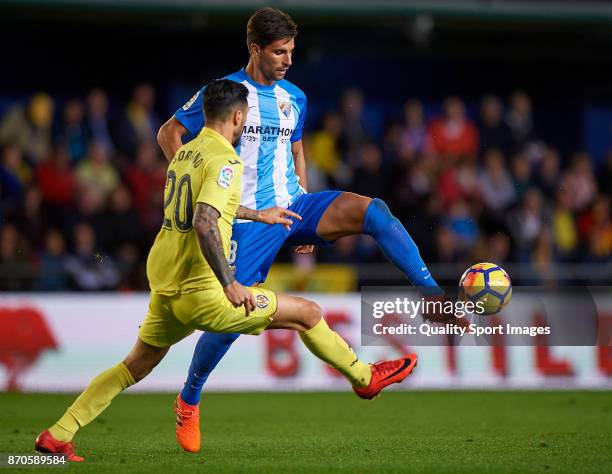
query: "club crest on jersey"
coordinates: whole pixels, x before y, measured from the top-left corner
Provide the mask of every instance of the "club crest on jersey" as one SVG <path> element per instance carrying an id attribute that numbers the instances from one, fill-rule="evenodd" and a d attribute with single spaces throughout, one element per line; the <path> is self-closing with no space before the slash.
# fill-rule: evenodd
<path id="1" fill-rule="evenodd" d="M 229 166 L 224 166 L 221 170 L 220 174 L 218 178 L 218 186 L 225 188 L 229 188 L 232 180 L 234 176 L 234 171 L 233 167 Z"/>
<path id="2" fill-rule="evenodd" d="M 269 298 L 266 296 L 262 294 L 258 294 L 257 293 L 256 298 L 257 307 L 261 309 L 266 308 L 269 304 Z"/>
<path id="3" fill-rule="evenodd" d="M 278 102 L 278 106 L 280 110 L 286 118 L 290 118 L 292 108 L 291 107 L 291 103 L 287 101 L 281 101 L 280 99 L 276 102 Z"/>
<path id="4" fill-rule="evenodd" d="M 191 107 L 198 97 L 200 93 L 200 91 L 197 91 L 195 95 L 181 108 L 185 111 L 186 111 Z"/>

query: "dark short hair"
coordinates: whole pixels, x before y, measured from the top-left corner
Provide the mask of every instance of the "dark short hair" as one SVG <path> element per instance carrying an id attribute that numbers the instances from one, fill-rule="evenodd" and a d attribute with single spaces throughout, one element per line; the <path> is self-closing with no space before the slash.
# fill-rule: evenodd
<path id="1" fill-rule="evenodd" d="M 243 84 L 233 81 L 225 79 L 216 79 L 207 84 L 203 98 L 203 106 L 204 114 L 207 120 L 223 120 L 238 106 L 247 105 L 248 90 Z"/>
<path id="2" fill-rule="evenodd" d="M 250 18 L 247 24 L 247 46 L 250 52 L 250 46 L 254 43 L 264 48 L 274 41 L 282 39 L 291 39 L 296 37 L 298 32 L 297 27 L 289 15 L 278 9 L 270 7 L 264 7 L 256 11 Z"/>

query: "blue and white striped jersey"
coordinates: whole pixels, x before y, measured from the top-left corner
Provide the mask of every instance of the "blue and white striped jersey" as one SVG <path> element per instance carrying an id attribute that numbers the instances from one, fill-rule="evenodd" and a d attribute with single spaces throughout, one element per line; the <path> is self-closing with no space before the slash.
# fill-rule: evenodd
<path id="1" fill-rule="evenodd" d="M 296 175 L 291 147 L 292 143 L 301 140 L 306 112 L 307 99 L 304 93 L 296 86 L 285 80 L 278 81 L 269 86 L 258 84 L 249 77 L 243 69 L 224 78 L 243 83 L 248 89 L 249 112 L 243 131 L 240 144 L 236 149 L 244 164 L 244 170 L 242 186 L 242 206 L 257 210 L 277 206 L 287 207 L 304 191 L 299 184 L 299 179 Z M 175 113 L 176 119 L 184 125 L 194 138 L 204 125 L 204 120 L 202 106 L 203 88 Z"/>

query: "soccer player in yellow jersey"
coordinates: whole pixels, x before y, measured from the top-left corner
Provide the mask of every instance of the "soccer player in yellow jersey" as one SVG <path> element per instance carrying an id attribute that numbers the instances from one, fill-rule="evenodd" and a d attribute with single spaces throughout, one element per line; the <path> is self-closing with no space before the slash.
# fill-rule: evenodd
<path id="1" fill-rule="evenodd" d="M 147 269 L 151 289 L 150 304 L 136 344 L 123 362 L 99 374 L 56 423 L 37 437 L 35 445 L 37 451 L 66 454 L 71 461 L 83 461 L 82 457 L 75 454 L 72 439 L 77 430 L 94 420 L 120 392 L 144 378 L 163 358 L 171 346 L 196 330 L 257 335 L 266 329 L 283 328 L 297 330 L 302 341 L 311 352 L 343 374 L 361 398 L 373 398 L 387 385 L 401 381 L 411 373 L 417 362 L 416 355 L 370 365 L 360 361 L 345 341 L 326 324 L 318 305 L 302 298 L 273 293 L 265 289 L 244 287 L 235 278 L 227 262 L 233 220 L 240 202 L 243 164 L 231 145 L 240 137 L 248 111 L 247 88 L 236 82 L 223 79 L 210 82 L 202 99 L 206 125 L 195 140 L 179 148 L 169 166 L 165 191 L 163 224 L 149 254 Z M 267 211 L 254 212 L 253 217 L 264 222 L 291 224 L 290 216 L 297 220 L 301 217 L 285 209 L 274 208 Z M 191 447 L 193 451 L 199 450 L 199 431 L 197 445 Z"/>

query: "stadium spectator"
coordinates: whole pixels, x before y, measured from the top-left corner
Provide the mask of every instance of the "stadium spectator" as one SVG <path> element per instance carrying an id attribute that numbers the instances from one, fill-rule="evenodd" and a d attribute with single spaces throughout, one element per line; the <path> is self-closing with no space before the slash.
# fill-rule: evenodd
<path id="1" fill-rule="evenodd" d="M 494 262 L 498 264 L 502 264 L 508 260 L 510 254 L 511 244 L 510 236 L 506 233 L 497 231 L 487 235 L 484 234 L 480 235 L 475 244 L 469 257 L 470 261 L 482 262 L 487 261 Z"/>
<path id="2" fill-rule="evenodd" d="M 472 158 L 476 156 L 479 148 L 479 136 L 478 131 L 473 122 L 466 117 L 463 101 L 458 96 L 449 96 L 444 103 L 444 112 L 443 116 L 433 120 L 429 126 L 427 139 L 428 143 L 429 151 L 446 159 L 450 159 Z"/>
<path id="3" fill-rule="evenodd" d="M 518 90 L 511 95 L 510 102 L 510 108 L 506 113 L 505 121 L 510 130 L 513 148 L 513 152 L 525 152 L 532 143 L 536 142 L 537 138 L 536 132 L 532 115 L 532 106 L 530 97 L 523 91 Z"/>
<path id="4" fill-rule="evenodd" d="M 321 129 L 307 136 L 306 142 L 308 161 L 308 190 L 312 192 L 321 191 L 328 188 L 345 188 L 349 183 L 351 176 L 351 172 L 344 163 L 341 151 L 342 145 L 342 118 L 337 112 L 328 112 L 323 116 Z"/>
<path id="5" fill-rule="evenodd" d="M 109 161 L 109 157 L 105 147 L 101 144 L 93 141 L 90 146 L 87 158 L 76 167 L 76 177 L 78 185 L 84 187 L 95 186 L 102 190 L 105 196 L 111 193 L 118 185 L 120 181 L 118 172 Z"/>
<path id="6" fill-rule="evenodd" d="M 587 244 L 587 251 L 586 260 L 593 262 L 608 262 L 612 261 L 612 222 L 610 200 L 610 196 L 599 195 L 594 202 L 590 210 L 582 215 L 579 222 L 580 235 Z M 605 284 L 609 284 L 609 280 Z"/>
<path id="7" fill-rule="evenodd" d="M 480 150 L 485 153 L 490 149 L 496 149 L 500 151 L 506 155 L 512 151 L 512 140 L 510 134 L 510 129 L 503 119 L 503 105 L 501 101 L 497 96 L 491 95 L 486 95 L 481 102 L 479 130 L 480 136 Z"/>
<path id="8" fill-rule="evenodd" d="M 19 291 L 26 290 L 30 288 L 33 275 L 33 271 L 29 259 L 29 250 L 24 239 L 13 224 L 7 223 L 0 228 L 0 290 L 5 291 Z"/>
<path id="9" fill-rule="evenodd" d="M 344 156 L 350 155 L 359 147 L 370 140 L 370 134 L 367 130 L 363 117 L 364 99 L 362 92 L 358 89 L 354 88 L 350 88 L 345 90 L 342 96 L 341 102 L 342 132 L 340 142 L 341 149 Z M 349 163 L 351 163 L 350 156 L 349 157 Z"/>
<path id="10" fill-rule="evenodd" d="M 0 198 L 1 208 L 3 213 L 8 213 L 12 211 L 19 205 L 19 201 L 22 195 L 24 187 L 30 179 L 30 170 L 28 166 L 24 164 L 21 151 L 19 147 L 15 145 L 7 145 L 1 150 L 0 165 Z"/>
<path id="11" fill-rule="evenodd" d="M 77 99 L 70 99 L 64 106 L 62 123 L 58 125 L 55 138 L 55 143 L 62 143 L 66 145 L 70 158 L 73 163 L 77 163 L 84 159 L 87 153 L 90 138 L 85 121 L 85 113 L 83 103 Z"/>
<path id="12" fill-rule="evenodd" d="M 518 208 L 511 213 L 508 218 L 508 227 L 512 235 L 516 248 L 516 257 L 517 261 L 528 261 L 531 252 L 536 239 L 549 222 L 545 209 L 541 192 L 536 188 L 529 188 L 525 192 Z M 551 247 L 552 245 L 552 236 L 551 238 Z"/>
<path id="13" fill-rule="evenodd" d="M 359 150 L 359 164 L 355 170 L 350 188 L 352 192 L 359 194 L 372 196 L 373 198 L 377 197 L 385 200 L 388 192 L 388 176 L 385 168 L 383 167 L 381 150 L 374 144 L 363 144 Z"/>
<path id="14" fill-rule="evenodd" d="M 382 139 L 382 146 L 383 162 L 386 164 L 391 164 L 399 160 L 401 144 L 402 123 L 395 120 L 392 120 L 385 128 Z"/>
<path id="15" fill-rule="evenodd" d="M 509 260 L 511 245 L 511 240 L 509 235 L 504 232 L 495 232 L 488 236 L 486 245 L 488 258 L 492 261 L 502 264 Z M 483 257 L 474 261 L 482 261 L 487 260 Z"/>
<path id="16" fill-rule="evenodd" d="M 391 173 L 390 200 L 390 204 L 393 209 L 396 216 L 402 221 L 405 219 L 404 214 L 412 214 L 412 210 L 425 200 L 432 192 L 434 184 L 433 167 L 431 161 L 424 157 L 417 158 L 413 162 L 405 156 L 394 163 Z"/>
<path id="17" fill-rule="evenodd" d="M 115 256 L 123 244 L 135 246 L 139 240 L 138 214 L 132 207 L 132 200 L 128 189 L 123 185 L 119 185 L 111 194 L 109 200 L 109 207 L 102 217 L 104 224 L 101 230 L 100 239 L 100 243 L 103 248 Z"/>
<path id="18" fill-rule="evenodd" d="M 597 193 L 597 184 L 593 172 L 591 160 L 588 154 L 584 153 L 578 153 L 573 156 L 570 168 L 564 177 L 561 186 L 566 186 L 570 189 L 573 200 L 572 205 L 572 210 L 576 212 L 580 212 L 586 209 L 593 201 Z"/>
<path id="19" fill-rule="evenodd" d="M 552 236 L 559 259 L 566 261 L 571 261 L 575 255 L 578 243 L 578 234 L 575 219 L 572 210 L 572 197 L 570 188 L 566 186 L 562 186 L 557 189 L 555 204 L 552 213 Z"/>
<path id="20" fill-rule="evenodd" d="M 310 135 L 310 145 L 311 159 L 308 161 L 321 170 L 328 176 L 333 176 L 338 168 L 341 164 L 342 156 L 341 158 L 339 143 L 342 132 L 342 119 L 336 112 L 328 112 L 323 116 L 321 129 L 314 132 Z"/>
<path id="21" fill-rule="evenodd" d="M 454 165 L 452 162 L 444 162 L 439 174 L 438 189 L 444 208 L 447 209 L 451 207 L 455 201 L 469 199 L 480 199 L 480 185 L 475 164 L 474 162 L 465 162 Z"/>
<path id="22" fill-rule="evenodd" d="M 27 237 L 28 241 L 36 247 L 40 247 L 43 242 L 43 236 L 48 225 L 51 223 L 49 215 L 42 206 L 42 199 L 40 189 L 34 186 L 30 186 L 24 191 L 24 195 L 18 207 L 8 219 L 17 226 L 21 234 Z"/>
<path id="23" fill-rule="evenodd" d="M 157 133 L 161 124 L 160 120 L 154 109 L 155 99 L 155 88 L 149 83 L 142 83 L 137 85 L 134 89 L 132 97 L 125 111 L 125 118 L 124 123 L 118 134 L 119 146 L 120 150 L 128 157 L 134 156 L 139 143 L 144 142 L 155 142 Z"/>
<path id="24" fill-rule="evenodd" d="M 17 145 L 25 155 L 26 159 L 34 163 L 39 162 L 47 157 L 51 144 L 51 135 L 54 106 L 54 100 L 46 93 L 37 93 L 32 96 L 27 108 L 17 105 L 13 106 L 6 114 L 0 123 L 0 145 L 13 144 Z"/>
<path id="25" fill-rule="evenodd" d="M 128 166 L 125 173 L 125 180 L 131 191 L 135 209 L 141 212 L 146 212 L 151 206 L 153 201 L 152 196 L 158 197 L 165 187 L 166 171 L 166 166 L 164 161 L 160 157 L 157 144 L 155 142 L 145 141 L 138 146 L 135 163 Z M 158 213 L 159 209 L 156 204 L 155 208 Z"/>
<path id="26" fill-rule="evenodd" d="M 557 189 L 559 185 L 560 177 L 560 158 L 556 149 L 549 147 L 547 147 L 544 153 L 539 167 L 539 171 L 535 180 L 537 185 L 547 199 L 551 200 L 555 199 Z"/>
<path id="27" fill-rule="evenodd" d="M 400 157 L 410 159 L 423 154 L 426 149 L 427 133 L 422 102 L 416 99 L 410 99 L 404 105 L 404 121 L 401 131 L 399 153 Z"/>
<path id="28" fill-rule="evenodd" d="M 109 107 L 107 94 L 103 89 L 95 88 L 89 91 L 86 101 L 87 105 L 86 123 L 88 128 L 88 132 L 92 141 L 100 144 L 105 148 L 107 153 L 112 156 L 115 152 L 115 145 L 112 136 L 112 132 L 111 121 L 109 115 Z"/>
<path id="29" fill-rule="evenodd" d="M 504 157 L 499 149 L 491 148 L 486 151 L 484 157 L 484 168 L 480 176 L 480 187 L 486 206 L 493 211 L 501 211 L 509 207 L 515 201 L 516 195 L 513 181 L 505 166 Z"/>
<path id="30" fill-rule="evenodd" d="M 324 172 L 316 165 L 313 163 L 309 166 L 307 166 L 307 186 L 309 192 L 317 192 L 332 188 L 342 188 L 343 186 L 334 182 L 331 178 L 324 174 Z M 305 156 L 312 157 L 311 146 L 311 141 L 312 135 L 306 134 L 303 135 L 302 142 L 303 149 Z M 345 167 L 349 173 L 350 177 L 350 170 Z"/>
<path id="31" fill-rule="evenodd" d="M 511 168 L 512 166 L 512 176 L 516 198 L 520 201 L 527 190 L 535 185 L 533 176 L 531 163 L 527 155 L 518 153 L 512 159 Z"/>
<path id="32" fill-rule="evenodd" d="M 554 266 L 554 250 L 553 239 L 549 228 L 543 227 L 533 241 L 533 250 L 529 258 L 529 262 L 531 266 L 530 276 L 534 279 L 523 283 L 534 285 L 541 285 L 551 287 L 556 286 L 558 283 Z"/>
<path id="33" fill-rule="evenodd" d="M 119 281 L 119 274 L 111 258 L 101 252 L 96 243 L 96 236 L 91 226 L 86 223 L 78 223 L 74 229 L 74 252 L 67 257 L 65 266 L 72 280 L 74 287 L 79 290 L 94 291 L 115 289 Z"/>
<path id="34" fill-rule="evenodd" d="M 458 235 L 451 229 L 449 225 L 442 225 L 437 228 L 434 236 L 436 244 L 435 251 L 435 255 L 432 260 L 439 263 L 453 263 L 461 260 L 460 244 Z"/>
<path id="35" fill-rule="evenodd" d="M 56 145 L 48 158 L 37 166 L 36 171 L 36 181 L 41 191 L 43 200 L 45 203 L 57 208 L 66 209 L 73 205 L 76 188 L 76 178 L 73 170 L 70 165 L 70 158 L 68 154 L 67 149 L 64 145 Z"/>
<path id="36" fill-rule="evenodd" d="M 51 228 L 46 231 L 44 239 L 44 248 L 39 258 L 37 279 L 33 288 L 38 291 L 65 291 L 70 289 L 69 282 L 69 276 L 66 267 L 66 248 L 65 241 L 61 233 L 57 229 Z"/>
<path id="37" fill-rule="evenodd" d="M 127 291 L 140 290 L 148 288 L 148 282 L 145 269 L 140 263 L 140 253 L 134 244 L 125 243 L 121 245 L 117 252 L 117 267 L 119 274 L 120 281 L 117 288 L 121 291 Z"/>
<path id="38" fill-rule="evenodd" d="M 451 206 L 446 221 L 449 228 L 456 238 L 457 249 L 461 256 L 465 257 L 469 252 L 478 237 L 478 227 L 476 222 L 466 201 L 462 199 L 456 199 Z"/>
<path id="39" fill-rule="evenodd" d="M 104 213 L 106 200 L 106 196 L 102 189 L 98 186 L 91 186 L 87 187 L 81 187 L 77 190 L 76 199 L 76 208 L 70 212 L 63 215 L 62 228 L 66 235 L 72 234 L 75 226 L 79 223 L 84 222 L 90 225 L 95 231 L 96 235 L 102 235 L 106 222 L 104 218 Z"/>

